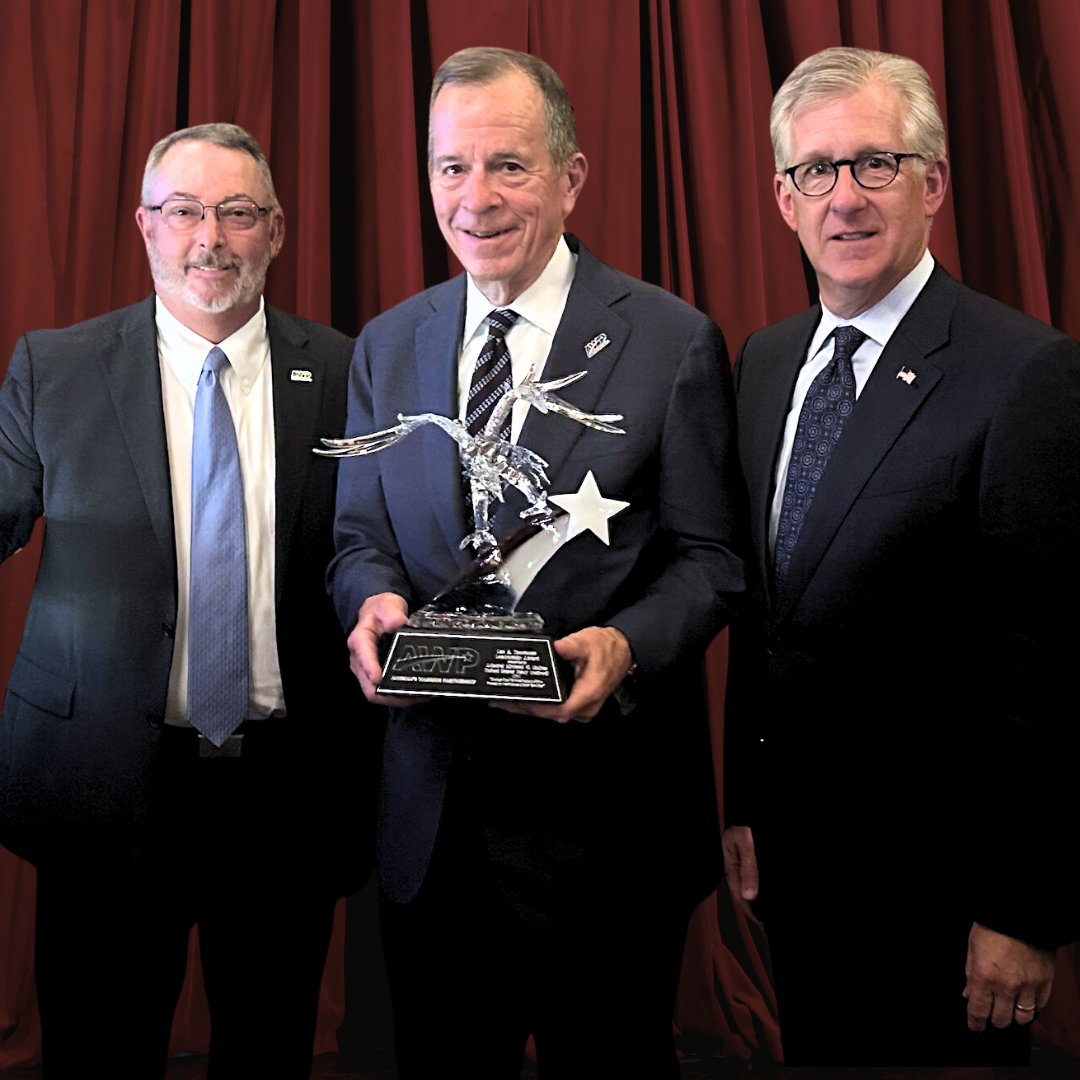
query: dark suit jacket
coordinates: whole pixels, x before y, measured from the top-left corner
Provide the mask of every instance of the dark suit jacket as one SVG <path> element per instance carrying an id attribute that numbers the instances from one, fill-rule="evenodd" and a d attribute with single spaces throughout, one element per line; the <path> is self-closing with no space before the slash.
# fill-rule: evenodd
<path id="1" fill-rule="evenodd" d="M 548 461 L 551 493 L 574 492 L 591 468 L 604 495 L 631 504 L 610 521 L 610 548 L 589 532 L 576 537 L 542 569 L 518 606 L 541 614 L 554 638 L 595 623 L 619 627 L 631 643 L 641 678 L 638 708 L 623 717 L 610 701 L 593 723 L 563 725 L 448 700 L 392 713 L 386 742 L 378 856 L 382 887 L 397 902 L 409 901 L 424 880 L 452 768 L 465 756 L 475 779 L 471 795 L 484 821 L 489 857 L 505 891 L 529 914 L 544 919 L 630 867 L 650 867 L 650 888 L 699 895 L 717 880 L 716 812 L 706 716 L 700 701 L 700 659 L 742 589 L 742 565 L 733 548 L 741 524 L 728 364 L 720 332 L 710 320 L 674 297 L 598 263 L 572 236 L 567 238 L 578 255 L 576 277 L 543 374 L 546 380 L 587 368 L 589 374 L 563 393 L 583 410 L 624 414 L 625 436 L 596 432 L 561 416 L 530 411 L 518 441 Z M 469 560 L 458 546 L 467 531 L 457 446 L 437 427 L 429 425 L 388 451 L 342 463 L 337 522 L 338 555 L 330 575 L 341 622 L 351 628 L 364 598 L 387 590 L 404 595 L 412 609 L 432 598 Z M 457 415 L 457 370 L 465 308 L 465 280 L 461 277 L 411 298 L 368 324 L 357 343 L 351 378 L 348 431 L 358 435 L 394 425 L 399 413 Z M 513 530 L 525 502 L 510 491 L 492 526 L 497 536 Z M 604 332 L 612 343 L 589 359 L 583 346 Z"/>
<path id="2" fill-rule="evenodd" d="M 33 331 L 18 341 L 0 396 L 0 558 L 23 546 L 37 517 L 46 517 L 44 549 L 22 644 L 10 678 L 0 734 L 0 841 L 34 863 L 96 848 L 136 858 L 153 830 L 151 793 L 159 757 L 177 606 L 176 556 L 152 296 L 141 303 L 62 330 Z M 292 743 L 278 764 L 282 775 L 267 782 L 268 798 L 287 806 L 292 837 L 282 837 L 282 845 L 309 844 L 312 864 L 333 877 L 336 889 L 356 885 L 364 872 L 359 811 L 343 819 L 345 776 L 336 776 L 340 764 L 356 748 L 362 703 L 347 667 L 347 653 L 322 581 L 331 552 L 335 465 L 311 454 L 320 436 L 343 431 L 350 340 L 335 331 L 266 307 L 272 359 L 276 452 L 276 611 L 279 657 Z M 293 369 L 311 372 L 311 382 L 291 379 Z M 348 825 L 347 849 L 337 831 Z M 264 808 L 252 807 L 252 823 Z"/>
<path id="3" fill-rule="evenodd" d="M 1076 725 L 1062 713 L 1077 642 L 1075 622 L 1061 623 L 1080 598 L 1076 545 L 1080 530 L 1080 344 L 958 283 L 937 267 L 881 356 L 855 407 L 815 496 L 782 590 L 772 589 L 767 539 L 776 460 L 796 378 L 821 311 L 816 307 L 749 337 L 736 367 L 740 454 L 750 497 L 756 584 L 747 616 L 732 634 L 732 678 L 728 714 L 727 821 L 783 838 L 779 860 L 813 848 L 812 834 L 840 821 L 863 839 L 848 868 L 855 879 L 878 859 L 897 880 L 907 875 L 904 852 L 937 879 L 933 895 L 957 900 L 973 920 L 1034 943 L 1054 944 L 1073 933 L 1056 904 L 1074 813 L 1055 793 L 1055 762 L 1067 755 Z M 831 895 L 859 896 L 849 880 Z M 772 901 L 805 903 L 808 896 L 775 896 Z M 916 374 L 911 385 L 896 376 L 903 366 Z M 759 846 L 763 874 L 771 867 Z"/>

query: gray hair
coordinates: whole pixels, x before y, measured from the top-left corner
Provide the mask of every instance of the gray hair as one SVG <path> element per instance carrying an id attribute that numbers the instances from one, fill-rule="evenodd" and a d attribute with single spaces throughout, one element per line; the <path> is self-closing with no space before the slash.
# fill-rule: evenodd
<path id="1" fill-rule="evenodd" d="M 271 206 L 277 207 L 277 198 L 268 162 L 258 142 L 249 132 L 237 125 L 229 123 L 208 123 L 175 131 L 158 141 L 149 152 L 144 172 L 141 195 L 144 206 L 149 203 L 151 187 L 157 170 L 166 153 L 176 144 L 186 141 L 204 142 L 228 149 L 244 152 L 254 159 L 260 179 L 264 187 Z"/>
<path id="2" fill-rule="evenodd" d="M 792 165 L 790 144 L 791 126 L 798 112 L 808 107 L 827 103 L 854 93 L 870 83 L 882 82 L 898 91 L 907 106 L 902 132 L 905 145 L 900 147 L 879 147 L 918 154 L 926 164 L 947 158 L 947 148 L 944 127 L 932 85 L 925 69 L 914 60 L 899 55 L 851 47 L 831 47 L 812 55 L 800 63 L 785 80 L 774 98 L 770 118 L 770 130 L 777 173 Z"/>
<path id="3" fill-rule="evenodd" d="M 433 162 L 432 137 L 430 129 L 430 116 L 439 93 L 446 85 L 487 85 L 508 74 L 518 71 L 530 78 L 541 92 L 543 100 L 545 138 L 552 161 L 559 167 L 565 166 L 579 150 L 573 106 L 562 80 L 549 64 L 530 54 L 496 47 L 471 47 L 459 51 L 446 59 L 435 74 L 429 105 L 428 163 L 430 172 Z"/>

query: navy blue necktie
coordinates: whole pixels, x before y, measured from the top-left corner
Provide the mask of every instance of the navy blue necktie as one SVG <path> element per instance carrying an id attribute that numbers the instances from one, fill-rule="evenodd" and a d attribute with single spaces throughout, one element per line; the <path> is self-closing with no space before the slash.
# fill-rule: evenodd
<path id="1" fill-rule="evenodd" d="M 237 440 L 231 412 L 220 383 L 220 373 L 229 362 L 222 349 L 215 347 L 207 354 L 195 398 L 192 456 L 192 510 L 188 623 L 188 702 L 190 723 L 216 745 L 220 746 L 247 717 L 249 698 L 247 567 L 243 489 Z"/>
<path id="2" fill-rule="evenodd" d="M 787 471 L 774 551 L 774 578 L 780 582 L 789 568 L 804 521 L 830 456 L 841 436 L 845 423 L 855 404 L 855 381 L 851 361 L 854 353 L 868 336 L 853 326 L 843 325 L 834 330 L 834 351 L 831 360 L 812 382 L 802 405 Z"/>
<path id="3" fill-rule="evenodd" d="M 511 389 L 511 363 L 505 335 L 518 319 L 519 315 L 511 309 L 495 309 L 486 316 L 489 327 L 489 335 L 477 359 L 471 381 L 466 409 L 465 425 L 470 435 L 481 433 L 501 397 Z M 510 416 L 500 434 L 508 440 L 510 432 Z"/>

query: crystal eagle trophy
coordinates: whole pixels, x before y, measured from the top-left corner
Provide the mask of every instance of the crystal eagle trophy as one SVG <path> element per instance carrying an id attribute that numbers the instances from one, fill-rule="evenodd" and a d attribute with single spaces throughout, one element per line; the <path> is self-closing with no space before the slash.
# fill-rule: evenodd
<path id="1" fill-rule="evenodd" d="M 538 614 L 516 610 L 520 597 L 543 565 L 576 534 L 590 528 L 607 543 L 606 519 L 629 504 L 601 497 L 591 470 L 576 494 L 548 495 L 547 462 L 534 452 L 501 436 L 515 402 L 522 399 L 541 412 L 560 415 L 599 431 L 621 435 L 621 414 L 594 414 L 583 411 L 553 393 L 587 375 L 585 370 L 548 382 L 536 382 L 531 375 L 503 395 L 480 434 L 470 435 L 462 421 L 433 413 L 400 415 L 396 426 L 354 438 L 324 439 L 316 454 L 337 458 L 368 455 L 390 447 L 424 425 L 435 424 L 457 443 L 468 488 L 474 528 L 459 544 L 476 552 L 473 562 L 433 600 L 410 614 L 406 625 L 392 635 L 377 692 L 397 696 L 442 696 L 558 703 L 566 697 L 567 675 Z M 524 523 L 506 538 L 497 539 L 490 529 L 490 517 L 508 486 L 521 491 L 528 504 L 520 515 Z"/>

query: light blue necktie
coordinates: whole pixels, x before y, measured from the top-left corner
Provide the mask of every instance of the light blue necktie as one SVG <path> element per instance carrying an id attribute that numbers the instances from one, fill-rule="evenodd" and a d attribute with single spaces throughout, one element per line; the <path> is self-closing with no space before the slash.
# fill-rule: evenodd
<path id="1" fill-rule="evenodd" d="M 839 440 L 856 400 L 852 357 L 867 335 L 851 325 L 840 325 L 834 331 L 834 350 L 832 358 L 810 385 L 798 418 L 778 523 L 774 555 L 774 577 L 778 584 L 787 573 L 807 514 L 832 452 Z"/>
<path id="2" fill-rule="evenodd" d="M 247 571 L 243 489 L 237 440 L 231 412 L 220 382 L 220 372 L 230 361 L 220 348 L 212 348 L 205 361 L 195 398 L 192 455 L 192 511 L 188 621 L 189 662 L 188 705 L 191 724 L 219 747 L 247 717 L 249 693 Z"/>

